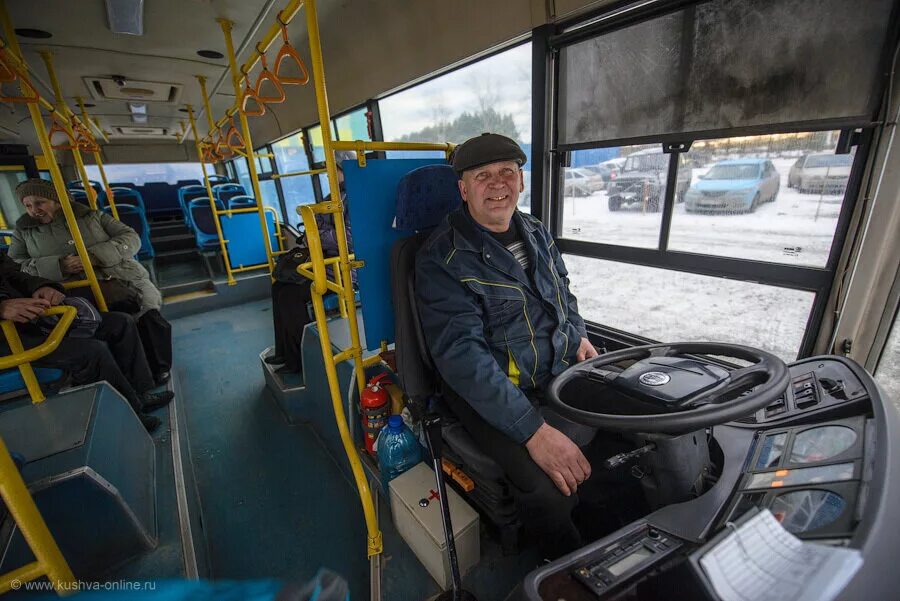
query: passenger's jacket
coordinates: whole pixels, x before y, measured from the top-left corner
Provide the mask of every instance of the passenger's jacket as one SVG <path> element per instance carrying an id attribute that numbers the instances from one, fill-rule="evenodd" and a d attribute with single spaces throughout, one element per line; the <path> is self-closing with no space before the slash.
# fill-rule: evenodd
<path id="1" fill-rule="evenodd" d="M 581 337 L 586 337 L 584 322 L 578 313 L 576 300 L 569 290 L 566 268 L 550 234 L 534 217 L 515 211 L 512 224 L 518 227 L 529 256 L 532 274 L 527 274 L 510 252 L 472 219 L 465 206 L 449 215 L 428 239 L 416 256 L 416 294 L 426 341 L 442 378 L 488 422 L 518 443 L 524 443 L 544 421 L 523 391 L 544 388 L 553 377 L 575 363 Z"/>
<path id="2" fill-rule="evenodd" d="M 140 250 L 141 244 L 140 236 L 130 227 L 102 211 L 95 211 L 79 203 L 71 203 L 77 223 L 98 278 L 115 278 L 131 282 L 142 292 L 142 311 L 161 308 L 162 300 L 159 290 L 153 285 L 145 268 L 133 257 Z M 17 220 L 8 255 L 22 266 L 22 271 L 58 282 L 73 277 L 61 272 L 60 259 L 77 254 L 73 239 L 61 210 L 50 224 L 42 224 L 26 213 Z M 84 274 L 76 274 L 75 279 L 82 278 Z"/>
<path id="3" fill-rule="evenodd" d="M 43 287 L 51 287 L 64 293 L 64 288 L 59 284 L 43 278 L 23 273 L 15 262 L 4 254 L 0 254 L 0 302 L 9 299 L 31 297 L 35 291 Z"/>

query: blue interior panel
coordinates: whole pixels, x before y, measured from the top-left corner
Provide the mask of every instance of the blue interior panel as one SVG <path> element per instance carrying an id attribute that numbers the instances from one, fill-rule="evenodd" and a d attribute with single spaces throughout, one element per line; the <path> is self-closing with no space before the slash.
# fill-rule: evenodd
<path id="1" fill-rule="evenodd" d="M 366 167 L 360 168 L 356 161 L 343 161 L 355 256 L 358 260 L 365 260 L 365 267 L 357 272 L 368 350 L 379 348 L 382 339 L 390 343 L 394 341 L 394 318 L 391 295 L 385 293 L 389 286 L 391 276 L 390 263 L 391 249 L 395 241 L 416 233 L 411 231 L 393 229 L 398 186 L 402 177 L 414 169 L 427 165 L 446 163 L 440 158 L 369 160 Z"/>
<path id="2" fill-rule="evenodd" d="M 258 213 L 240 213 L 229 216 L 225 215 L 219 217 L 224 239 L 228 241 L 227 245 L 230 267 L 235 268 L 266 263 L 267 259 Z M 266 218 L 272 251 L 278 249 L 273 213 L 266 211 Z"/>

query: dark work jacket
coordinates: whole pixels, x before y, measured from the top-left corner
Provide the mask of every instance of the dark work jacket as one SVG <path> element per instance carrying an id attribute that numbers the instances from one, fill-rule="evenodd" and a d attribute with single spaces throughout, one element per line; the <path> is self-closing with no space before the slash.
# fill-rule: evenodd
<path id="1" fill-rule="evenodd" d="M 42 287 L 50 287 L 64 293 L 63 285 L 44 278 L 27 274 L 21 271 L 19 265 L 3 252 L 0 256 L 0 301 L 15 298 L 31 297 L 34 292 Z"/>
<path id="2" fill-rule="evenodd" d="M 530 273 L 526 273 L 510 252 L 472 219 L 465 205 L 447 217 L 428 239 L 416 256 L 416 294 L 426 341 L 442 378 L 488 422 L 518 443 L 524 443 L 544 421 L 524 392 L 544 388 L 553 377 L 575 363 L 581 337 L 586 337 L 584 322 L 578 313 L 576 300 L 569 290 L 567 271 L 553 239 L 544 226 L 532 216 L 516 211 L 511 226 L 518 227 L 530 260 Z"/>

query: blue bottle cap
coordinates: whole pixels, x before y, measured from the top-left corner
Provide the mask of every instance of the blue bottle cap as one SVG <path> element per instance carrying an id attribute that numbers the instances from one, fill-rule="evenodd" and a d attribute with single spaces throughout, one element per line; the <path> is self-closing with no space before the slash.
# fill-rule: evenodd
<path id="1" fill-rule="evenodd" d="M 391 415 L 388 420 L 388 426 L 391 430 L 395 430 L 395 431 L 403 429 L 404 423 L 402 417 L 399 415 Z"/>

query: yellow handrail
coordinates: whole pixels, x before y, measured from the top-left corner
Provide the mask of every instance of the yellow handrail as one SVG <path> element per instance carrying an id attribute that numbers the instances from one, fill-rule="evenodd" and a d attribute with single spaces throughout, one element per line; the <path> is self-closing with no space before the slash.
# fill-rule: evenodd
<path id="1" fill-rule="evenodd" d="M 76 590 L 76 580 L 69 566 L 45 523 L 8 451 L 4 441 L 0 437 L 0 495 L 30 548 L 36 560 L 18 569 L 0 575 L 0 594 L 12 590 L 14 582 L 19 589 L 23 582 L 29 582 L 46 575 L 52 587 L 60 594 L 64 595 Z"/>
<path id="2" fill-rule="evenodd" d="M 194 139 L 203 175 L 203 178 L 210 204 L 210 208 L 213 213 L 215 227 L 219 241 L 226 273 L 228 286 L 237 284 L 230 265 L 227 248 L 218 218 L 218 214 L 214 196 L 207 172 L 206 165 L 200 147 L 200 138 L 198 135 L 192 105 L 188 104 L 186 108 L 188 112 L 190 126 Z M 205 83 L 205 79 L 201 76 L 197 76 L 201 86 L 204 102 L 208 107 L 208 98 L 206 94 Z"/>
<path id="3" fill-rule="evenodd" d="M 99 151 L 93 152 L 94 159 L 100 175 L 103 186 L 107 196 L 107 201 L 110 207 L 113 217 L 118 220 L 119 217 L 114 198 L 114 194 L 108 182 Z M 83 120 L 89 123 L 92 123 L 82 98 L 79 95 L 76 99 L 82 113 Z"/>
<path id="4" fill-rule="evenodd" d="M 273 179 L 277 179 L 289 177 L 309 175 L 314 175 L 328 172 L 326 169 L 312 169 L 312 170 L 292 172 L 281 174 L 274 174 L 271 176 Z"/>
<path id="5" fill-rule="evenodd" d="M 96 192 L 91 185 L 88 177 L 80 150 L 75 144 L 71 150 L 76 169 L 83 183 L 84 190 L 90 206 L 94 210 L 98 210 Z M 39 53 L 45 63 L 56 99 L 58 113 L 62 114 L 66 112 L 66 107 L 60 84 L 57 78 L 53 64 L 52 55 L 49 50 L 41 50 Z M 75 134 L 72 124 L 64 123 L 67 134 L 74 139 Z"/>
<path id="6" fill-rule="evenodd" d="M 30 116 L 33 125 L 53 183 L 61 204 L 63 211 L 76 251 L 84 266 L 85 278 L 93 293 L 98 309 L 104 312 L 108 311 L 104 296 L 100 288 L 83 239 L 73 212 L 64 180 L 50 143 L 45 125 L 38 105 L 34 103 L 27 103 Z M 0 0 L 0 16 L 11 52 L 9 54 L 21 61 L 21 50 L 13 26 L 6 9 L 5 0 Z M 27 72 L 18 74 L 20 79 L 27 82 Z"/>
<path id="7" fill-rule="evenodd" d="M 44 342 L 31 349 L 24 349 L 16 328 L 14 322 L 7 320 L 0 321 L 0 325 L 12 354 L 0 358 L 0 370 L 18 367 L 23 380 L 34 404 L 42 402 L 45 398 L 32 367 L 30 363 L 43 357 L 56 350 L 72 323 L 77 313 L 76 308 L 69 306 L 58 306 L 49 308 L 44 312 L 44 316 L 57 315 L 61 317 Z"/>

